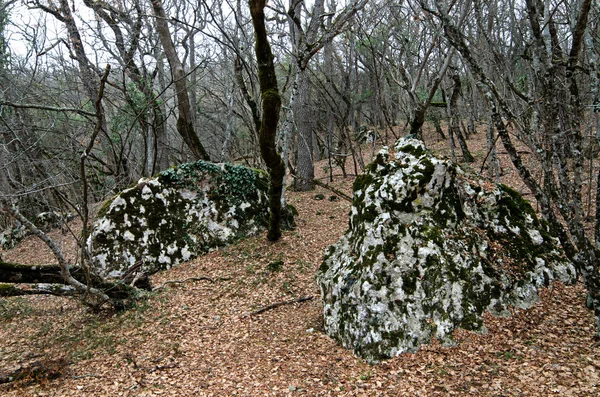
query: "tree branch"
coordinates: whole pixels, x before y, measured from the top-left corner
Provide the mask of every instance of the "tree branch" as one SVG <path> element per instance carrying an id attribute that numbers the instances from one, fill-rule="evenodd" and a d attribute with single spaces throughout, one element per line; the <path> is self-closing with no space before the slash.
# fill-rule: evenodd
<path id="1" fill-rule="evenodd" d="M 91 112 L 86 111 L 79 108 L 61 107 L 56 107 L 48 106 L 37 104 L 28 104 L 18 103 L 7 101 L 0 101 L 0 106 L 6 106 L 19 109 L 35 109 L 52 111 L 59 112 L 71 112 L 91 117 L 96 117 L 96 114 Z"/>

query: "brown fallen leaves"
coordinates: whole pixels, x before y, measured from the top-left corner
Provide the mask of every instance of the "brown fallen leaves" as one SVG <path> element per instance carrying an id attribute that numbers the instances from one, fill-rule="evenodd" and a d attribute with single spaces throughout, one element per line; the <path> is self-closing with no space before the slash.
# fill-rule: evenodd
<path id="1" fill-rule="evenodd" d="M 284 233 L 282 240 L 275 244 L 267 242 L 265 236 L 250 238 L 154 276 L 153 283 L 158 286 L 170 280 L 187 280 L 182 283 L 168 284 L 147 301 L 126 313 L 97 315 L 88 313 L 76 302 L 62 298 L 37 296 L 5 299 L 0 307 L 0 373 L 32 361 L 65 363 L 60 377 L 31 379 L 0 386 L 0 395 L 9 397 L 34 396 L 420 396 L 592 396 L 600 394 L 600 348 L 592 348 L 593 318 L 584 305 L 585 293 L 581 285 L 567 286 L 556 284 L 541 292 L 541 301 L 527 311 L 515 309 L 511 318 L 484 317 L 488 332 L 481 335 L 458 329 L 454 335 L 455 346 L 442 346 L 436 341 L 415 353 L 405 354 L 378 365 L 370 366 L 339 346 L 323 333 L 320 295 L 313 277 L 326 247 L 337 240 L 346 228 L 349 203 L 343 200 L 330 201 L 331 192 L 319 188 L 314 192 L 289 194 L 288 201 L 299 209 L 298 229 Z M 2 253 L 5 259 L 26 262 L 23 255 L 43 255 L 35 242 L 27 241 L 23 249 Z M 289 302 L 312 294 L 314 299 L 278 306 L 253 317 L 246 314 L 279 302 Z M 336 188 L 349 192 L 352 181 L 339 178 L 333 183 Z M 280 260 L 284 262 L 281 271 L 269 270 L 268 264 Z M 324 194 L 325 200 L 313 200 L 317 193 Z"/>

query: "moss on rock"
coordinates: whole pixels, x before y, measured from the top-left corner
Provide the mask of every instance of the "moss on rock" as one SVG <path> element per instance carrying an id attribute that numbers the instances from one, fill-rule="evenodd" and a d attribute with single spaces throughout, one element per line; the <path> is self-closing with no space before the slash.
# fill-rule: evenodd
<path id="1" fill-rule="evenodd" d="M 433 337 L 448 341 L 454 328 L 461 327 L 472 330 L 482 330 L 482 312 L 505 313 L 508 305 L 527 307 L 535 302 L 537 288 L 557 279 L 567 283 L 575 280 L 575 269 L 565 258 L 547 227 L 539 221 L 530 205 L 514 190 L 465 173 L 453 163 L 434 157 L 421 142 L 413 139 L 401 139 L 395 145 L 395 159 L 390 160 L 389 150 L 385 148 L 354 184 L 354 196 L 348 231 L 337 243 L 329 248 L 317 275 L 324 305 L 325 330 L 328 334 L 363 358 L 375 362 L 408 351 L 413 351 Z"/>
<path id="2" fill-rule="evenodd" d="M 139 271 L 153 272 L 171 267 L 218 246 L 223 245 L 243 236 L 255 233 L 268 225 L 268 176 L 262 171 L 229 164 L 217 164 L 201 161 L 170 168 L 151 178 L 141 180 L 135 185 L 121 192 L 103 206 L 95 223 L 88 242 L 96 272 L 103 276 L 118 276 L 139 262 Z"/>

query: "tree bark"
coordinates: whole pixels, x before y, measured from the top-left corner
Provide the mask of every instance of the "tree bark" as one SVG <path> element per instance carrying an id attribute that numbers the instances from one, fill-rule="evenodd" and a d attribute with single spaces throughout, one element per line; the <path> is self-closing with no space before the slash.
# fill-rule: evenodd
<path id="1" fill-rule="evenodd" d="M 74 287 L 59 283 L 37 283 L 25 285 L 21 284 L 4 284 L 0 283 L 0 297 L 22 296 L 29 295 L 44 295 L 67 296 L 75 296 L 81 294 Z"/>
<path id="2" fill-rule="evenodd" d="M 275 140 L 281 106 L 281 102 L 273 60 L 273 56 L 266 31 L 264 9 L 266 4 L 266 0 L 249 0 L 249 6 L 255 33 L 255 48 L 258 65 L 258 71 L 262 103 L 262 115 L 259 133 L 259 140 L 261 155 L 269 170 L 270 178 L 269 198 L 270 216 L 269 230 L 267 236 L 270 241 L 277 241 L 281 235 L 281 225 L 282 210 L 280 198 L 282 190 L 282 183 L 285 172 L 285 166 L 276 148 Z"/>

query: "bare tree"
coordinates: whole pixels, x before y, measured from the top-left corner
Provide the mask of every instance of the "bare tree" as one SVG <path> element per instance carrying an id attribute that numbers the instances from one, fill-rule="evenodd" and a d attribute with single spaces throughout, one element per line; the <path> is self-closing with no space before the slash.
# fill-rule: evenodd
<path id="1" fill-rule="evenodd" d="M 322 31 L 324 19 L 328 14 L 325 10 L 325 0 L 317 0 L 314 4 L 311 17 L 307 25 L 303 24 L 303 11 L 306 7 L 303 0 L 292 0 L 287 11 L 290 21 L 292 52 L 295 63 L 295 79 L 292 87 L 290 107 L 293 111 L 293 123 L 287 124 L 298 128 L 298 152 L 296 188 L 300 190 L 312 190 L 314 186 L 313 130 L 311 125 L 310 104 L 310 86 L 308 70 L 311 59 L 328 43 L 330 42 L 346 28 L 356 13 L 366 5 L 366 0 L 351 1 L 347 6 L 338 13 L 326 31 Z"/>
<path id="2" fill-rule="evenodd" d="M 151 2 L 156 18 L 156 28 L 160 38 L 166 56 L 170 66 L 173 79 L 175 85 L 178 102 L 178 109 L 179 115 L 177 121 L 177 129 L 196 159 L 209 160 L 209 157 L 201 142 L 194 128 L 193 110 L 191 106 L 186 79 L 186 75 L 184 67 L 178 55 L 170 33 L 167 21 L 167 17 L 161 0 L 152 0 Z"/>
<path id="3" fill-rule="evenodd" d="M 520 11 L 528 23 L 523 27 L 532 39 L 526 56 L 529 61 L 527 65 L 531 80 L 529 93 L 535 96 L 536 100 L 520 90 L 506 74 L 498 74 L 496 82 L 482 68 L 480 60 L 467 44 L 468 37 L 459 29 L 446 5 L 441 0 L 435 0 L 435 6 L 422 2 L 423 8 L 434 14 L 442 22 L 445 36 L 461 55 L 487 99 L 494 125 L 499 136 L 521 178 L 534 195 L 540 205 L 544 219 L 550 224 L 559 237 L 566 254 L 581 275 L 588 292 L 588 306 L 592 308 L 596 317 L 598 337 L 600 337 L 600 274 L 598 268 L 600 253 L 595 243 L 599 237 L 589 238 L 586 234 L 584 221 L 583 190 L 584 175 L 583 134 L 584 106 L 579 88 L 583 78 L 580 67 L 584 39 L 591 7 L 592 0 L 583 0 L 570 12 L 563 8 L 565 3 L 556 4 L 552 10 L 543 2 L 535 0 L 527 0 Z M 530 146 L 542 168 L 543 180 L 535 179 L 533 170 L 527 165 L 513 142 L 505 118 L 511 121 L 526 144 Z M 504 55 L 499 49 L 497 41 L 487 35 L 488 48 L 500 60 Z M 504 79 L 511 91 L 510 97 L 498 89 L 498 85 Z M 483 2 L 476 1 L 475 5 L 481 13 L 485 12 Z M 520 107 L 526 104 L 533 112 L 520 112 Z M 600 211 L 596 211 L 596 226 L 600 221 Z M 568 35 L 570 40 L 561 40 L 560 34 Z"/>

